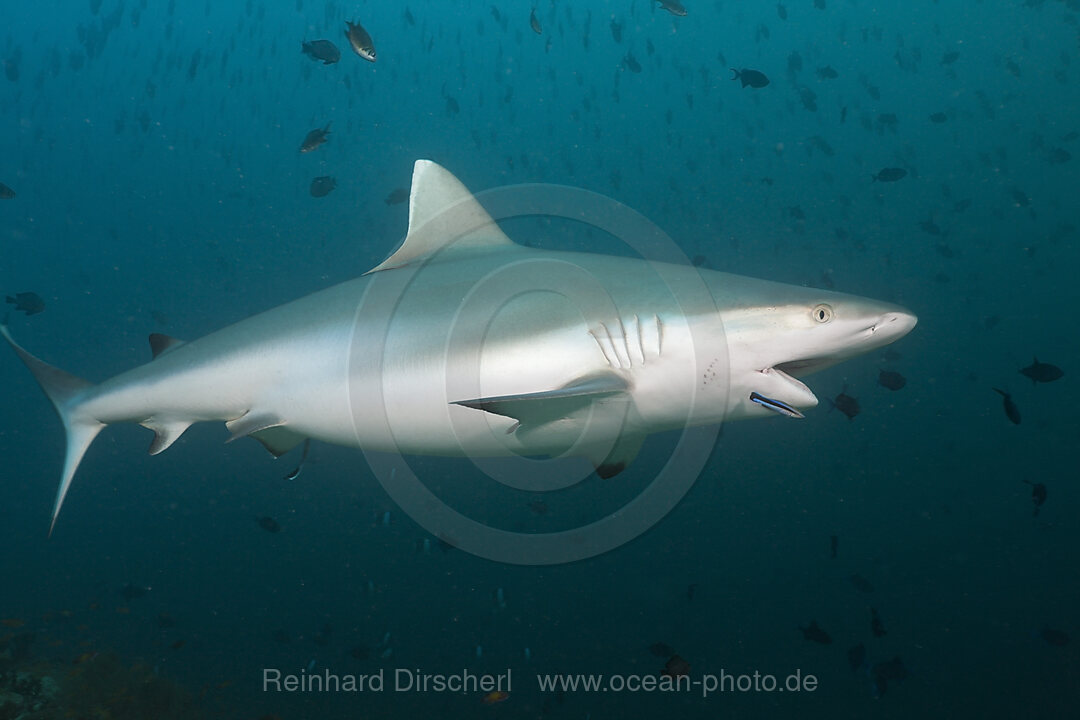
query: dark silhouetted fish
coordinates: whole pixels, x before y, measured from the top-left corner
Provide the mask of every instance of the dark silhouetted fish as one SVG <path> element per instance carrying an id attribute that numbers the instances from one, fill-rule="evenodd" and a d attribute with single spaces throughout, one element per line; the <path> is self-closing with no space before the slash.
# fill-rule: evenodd
<path id="1" fill-rule="evenodd" d="M 752 88 L 758 89 L 766 87 L 770 82 L 764 73 L 756 70 L 746 69 L 739 70 L 731 68 L 733 75 L 732 80 L 739 80 L 743 88 L 749 86 Z"/>
<path id="2" fill-rule="evenodd" d="M 621 43 L 622 37 L 622 24 L 617 22 L 613 17 L 610 22 L 610 28 L 613 39 L 616 43 Z"/>
<path id="3" fill-rule="evenodd" d="M 326 65 L 337 63 L 340 59 L 340 51 L 330 40 L 320 39 L 322 40 L 308 41 L 302 41 L 302 53 L 314 60 L 319 61 Z"/>
<path id="4" fill-rule="evenodd" d="M 993 390 L 1003 396 L 1003 405 L 1004 411 L 1007 417 L 1012 423 L 1017 425 L 1021 424 L 1021 416 L 1017 406 L 1011 398 L 1010 394 L 997 388 L 993 388 Z"/>
<path id="5" fill-rule="evenodd" d="M 24 312 L 27 315 L 35 315 L 45 310 L 45 302 L 35 292 L 22 292 L 12 296 L 6 296 L 6 303 L 15 305 L 15 310 Z"/>
<path id="6" fill-rule="evenodd" d="M 540 23 L 536 15 L 535 8 L 532 8 L 529 21 L 530 27 L 533 31 L 535 33 L 539 35 L 542 34 L 542 28 Z"/>
<path id="7" fill-rule="evenodd" d="M 681 0 L 657 0 L 660 8 L 667 11 L 676 16 L 687 16 L 687 11 L 680 1 Z"/>
<path id="8" fill-rule="evenodd" d="M 371 62 L 376 62 L 376 53 L 371 36 L 360 24 L 346 21 L 346 26 L 345 35 L 353 51 L 360 57 Z"/>
<path id="9" fill-rule="evenodd" d="M 336 181 L 334 177 L 330 176 L 321 176 L 313 179 L 310 186 L 310 194 L 315 198 L 324 197 L 334 190 L 336 186 Z"/>
<path id="10" fill-rule="evenodd" d="M 874 637 L 881 637 L 887 634 L 880 616 L 875 608 L 871 608 L 871 631 Z"/>
<path id="11" fill-rule="evenodd" d="M 330 129 L 331 123 L 329 123 L 323 128 L 317 128 L 307 133 L 299 149 L 299 153 L 308 153 L 314 151 L 327 141 L 328 137 L 331 133 Z"/>
<path id="12" fill-rule="evenodd" d="M 1040 633 L 1041 638 L 1049 644 L 1058 647 L 1063 647 L 1069 644 L 1070 640 L 1069 634 L 1064 631 L 1053 629 L 1045 626 Z"/>
<path id="13" fill-rule="evenodd" d="M 866 579 L 859 574 L 856 573 L 849 576 L 849 580 L 853 586 L 860 592 L 867 594 L 873 593 L 875 589 L 873 585 Z"/>
<path id="14" fill-rule="evenodd" d="M 669 658 L 676 654 L 675 648 L 665 643 L 659 642 L 651 644 L 648 649 L 652 655 L 659 657 Z"/>
<path id="15" fill-rule="evenodd" d="M 280 524 L 274 519 L 268 516 L 263 516 L 255 519 L 257 523 L 261 528 L 270 533 L 276 533 L 280 532 L 281 528 Z"/>
<path id="16" fill-rule="evenodd" d="M 937 124 L 941 124 L 947 122 L 947 117 L 946 113 L 942 112 L 935 112 L 928 117 L 933 123 Z"/>
<path id="17" fill-rule="evenodd" d="M 1034 483 L 1025 479 L 1024 482 L 1032 486 L 1032 499 L 1034 506 L 1033 516 L 1037 516 L 1039 514 L 1041 507 L 1045 502 L 1048 494 L 1046 484 L 1039 482 Z"/>
<path id="18" fill-rule="evenodd" d="M 859 643 L 848 650 L 847 655 L 850 668 L 854 672 L 867 669 L 866 650 L 864 643 Z"/>
<path id="19" fill-rule="evenodd" d="M 891 390 L 896 391 L 902 389 L 906 384 L 906 379 L 900 373 L 893 371 L 881 370 L 879 374 L 879 384 Z"/>
<path id="20" fill-rule="evenodd" d="M 832 407 L 838 410 L 850 420 L 853 420 L 860 412 L 860 407 L 856 398 L 846 394 L 846 390 L 840 393 L 835 399 L 831 401 Z"/>
<path id="21" fill-rule="evenodd" d="M 950 65 L 954 63 L 958 60 L 960 55 L 959 52 L 954 51 L 950 51 L 943 54 L 940 65 Z"/>
<path id="22" fill-rule="evenodd" d="M 776 8 L 778 17 L 782 20 L 786 20 L 788 16 L 787 8 L 782 4 L 778 3 Z"/>
<path id="23" fill-rule="evenodd" d="M 143 597 L 152 589 L 148 586 L 144 586 L 128 582 L 121 588 L 120 593 L 126 600 L 131 600 Z"/>
<path id="24" fill-rule="evenodd" d="M 12 199 L 16 197 L 16 194 L 14 190 L 5 184 L 0 183 L 0 199 Z"/>
<path id="25" fill-rule="evenodd" d="M 898 681 L 903 680 L 908 677 L 908 672 L 899 656 L 895 656 L 892 660 L 877 663 L 872 667 L 871 672 L 874 682 L 875 697 L 881 697 L 886 691 L 890 681 Z"/>
<path id="26" fill-rule="evenodd" d="M 396 205 L 405 202 L 409 197 L 409 190 L 404 188 L 396 188 L 388 194 L 384 202 L 388 205 Z"/>
<path id="27" fill-rule="evenodd" d="M 830 66 L 825 66 L 817 70 L 816 73 L 819 78 L 823 80 L 839 78 L 839 73 L 835 69 Z"/>
<path id="28" fill-rule="evenodd" d="M 690 669 L 690 664 L 683 658 L 675 653 L 667 662 L 661 674 L 674 678 L 689 675 Z"/>
<path id="29" fill-rule="evenodd" d="M 821 644 L 827 645 L 832 643 L 832 640 L 828 633 L 817 624 L 816 620 L 812 620 L 808 626 L 798 628 L 803 634 L 805 639 Z"/>
<path id="30" fill-rule="evenodd" d="M 895 182 L 900 180 L 907 176 L 907 170 L 900 168 L 882 168 L 877 174 L 873 175 L 873 181 L 888 182 Z"/>
<path id="31" fill-rule="evenodd" d="M 1064 374 L 1062 370 L 1056 366 L 1048 363 L 1042 363 L 1035 357 L 1032 364 L 1020 370 L 1020 373 L 1032 380 L 1033 384 L 1041 382 L 1046 383 L 1052 382 L 1061 378 Z"/>
<path id="32" fill-rule="evenodd" d="M 631 52 L 628 51 L 624 57 L 622 63 L 624 67 L 634 73 L 639 73 L 642 71 L 642 67 Z"/>

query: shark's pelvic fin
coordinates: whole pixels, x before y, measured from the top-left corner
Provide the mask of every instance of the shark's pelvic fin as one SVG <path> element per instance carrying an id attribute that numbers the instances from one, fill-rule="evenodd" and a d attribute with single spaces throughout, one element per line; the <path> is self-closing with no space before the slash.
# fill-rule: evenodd
<path id="1" fill-rule="evenodd" d="M 153 358 L 157 358 L 162 354 L 179 346 L 185 342 L 161 333 L 153 333 L 149 335 L 149 342 L 151 349 Z"/>
<path id="2" fill-rule="evenodd" d="M 151 443 L 149 450 L 149 455 L 156 455 L 168 448 L 193 424 L 189 421 L 163 421 L 151 419 L 140 424 L 154 431 L 155 436 Z"/>
<path id="3" fill-rule="evenodd" d="M 226 442 L 230 442 L 243 437 L 251 436 L 263 431 L 283 425 L 284 421 L 276 415 L 254 411 L 249 411 L 239 417 L 226 422 L 226 426 L 231 434 Z"/>
<path id="4" fill-rule="evenodd" d="M 463 184 L 443 167 L 429 160 L 418 160 L 414 166 L 409 204 L 409 222 L 407 234 L 400 247 L 385 260 L 365 274 L 403 266 L 449 248 L 468 248 L 510 246 L 515 245 L 499 228 L 495 221 Z"/>
<path id="5" fill-rule="evenodd" d="M 52 366 L 42 361 L 18 345 L 11 336 L 6 326 L 0 324 L 0 332 L 27 366 L 53 404 L 65 427 L 67 444 L 64 467 L 53 510 L 49 533 L 51 535 L 58 515 L 77 468 L 85 452 L 104 425 L 95 419 L 79 416 L 79 396 L 93 384 Z"/>
<path id="6" fill-rule="evenodd" d="M 276 457 L 280 457 L 309 438 L 285 426 L 276 426 L 252 433 L 251 437 L 259 441 L 265 449 Z"/>
<path id="7" fill-rule="evenodd" d="M 595 400 L 625 392 L 628 388 L 627 380 L 613 372 L 582 378 L 560 388 L 539 392 L 455 401 L 454 404 L 516 419 L 522 429 L 527 429 L 569 416 Z"/>

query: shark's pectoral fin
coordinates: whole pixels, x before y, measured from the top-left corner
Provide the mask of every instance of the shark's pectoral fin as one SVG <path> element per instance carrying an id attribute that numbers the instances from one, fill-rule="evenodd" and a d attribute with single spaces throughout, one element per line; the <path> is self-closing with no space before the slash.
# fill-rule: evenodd
<path id="1" fill-rule="evenodd" d="M 184 344 L 184 341 L 172 337 L 161 333 L 151 333 L 148 338 L 151 349 L 152 355 L 155 359 L 164 353 L 177 347 Z"/>
<path id="2" fill-rule="evenodd" d="M 535 427 L 572 415 L 597 400 L 625 392 L 629 386 L 621 375 L 607 373 L 582 378 L 560 388 L 537 392 L 456 401 L 451 403 L 515 419 L 519 424 L 513 429 Z"/>
<path id="3" fill-rule="evenodd" d="M 231 432 L 230 436 L 226 442 L 232 442 L 240 438 L 254 435 L 272 428 L 276 428 L 284 424 L 284 420 L 274 414 L 249 411 L 239 417 L 226 422 L 226 428 Z"/>
<path id="4" fill-rule="evenodd" d="M 280 457 L 310 438 L 285 426 L 276 426 L 255 432 L 250 435 L 262 444 L 265 449 L 276 457 Z"/>
<path id="5" fill-rule="evenodd" d="M 587 454 L 595 469 L 598 476 L 604 479 L 614 477 L 623 471 L 635 459 L 641 448 L 645 439 L 644 435 L 626 433 L 620 436 L 613 446 L 596 448 L 593 452 Z"/>
<path id="6" fill-rule="evenodd" d="M 168 448 L 193 424 L 189 421 L 162 421 L 151 419 L 140 424 L 154 431 L 155 436 L 151 443 L 149 450 L 149 455 L 156 455 Z"/>

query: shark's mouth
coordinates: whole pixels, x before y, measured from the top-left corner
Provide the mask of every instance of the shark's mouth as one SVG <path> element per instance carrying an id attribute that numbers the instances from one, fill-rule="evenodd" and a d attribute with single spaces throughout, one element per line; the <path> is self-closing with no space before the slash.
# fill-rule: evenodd
<path id="1" fill-rule="evenodd" d="M 803 383 L 783 369 L 780 369 L 788 364 L 782 364 L 762 370 L 762 387 L 768 389 L 768 393 L 758 392 L 774 400 L 779 400 L 793 407 L 813 407 L 818 404 L 818 400 L 812 391 Z"/>
<path id="2" fill-rule="evenodd" d="M 774 369 L 794 378 L 808 375 L 836 364 L 842 360 L 835 358 L 808 358 L 784 362 L 775 365 Z"/>

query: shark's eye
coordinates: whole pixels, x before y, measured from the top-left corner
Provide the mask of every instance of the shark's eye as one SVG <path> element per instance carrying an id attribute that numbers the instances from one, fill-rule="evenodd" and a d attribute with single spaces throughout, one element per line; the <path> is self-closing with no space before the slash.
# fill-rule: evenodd
<path id="1" fill-rule="evenodd" d="M 833 311 L 830 305 L 826 304 L 819 304 L 813 309 L 812 314 L 813 318 L 819 323 L 823 324 L 831 321 L 833 315 Z"/>

